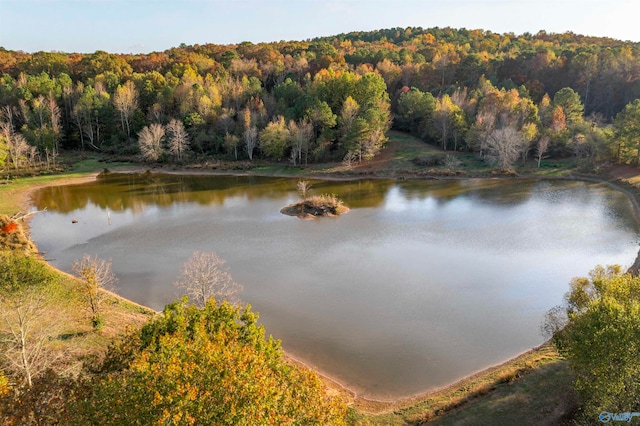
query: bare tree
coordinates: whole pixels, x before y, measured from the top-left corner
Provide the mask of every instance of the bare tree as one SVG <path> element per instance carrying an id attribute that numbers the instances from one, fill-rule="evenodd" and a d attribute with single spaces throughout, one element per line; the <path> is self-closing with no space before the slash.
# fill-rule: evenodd
<path id="1" fill-rule="evenodd" d="M 548 136 L 542 136 L 537 142 L 536 147 L 537 163 L 537 167 L 540 168 L 541 162 L 543 158 L 549 147 L 550 140 Z"/>
<path id="2" fill-rule="evenodd" d="M 311 186 L 311 184 L 309 181 L 301 180 L 302 181 L 298 181 L 297 186 L 298 191 L 303 200 L 306 200 L 308 192 Z"/>
<path id="3" fill-rule="evenodd" d="M 30 147 L 26 140 L 22 135 L 15 132 L 10 120 L 1 119 L 0 122 L 0 134 L 6 141 L 9 158 L 16 170 L 20 168 L 21 164 L 26 160 Z"/>
<path id="4" fill-rule="evenodd" d="M 359 156 L 358 152 L 352 151 L 348 151 L 344 157 L 342 161 L 342 164 L 346 167 L 350 169 L 353 165 L 353 163 L 357 162 L 359 158 Z"/>
<path id="5" fill-rule="evenodd" d="M 490 164 L 496 165 L 502 170 L 508 170 L 516 159 L 517 160 L 520 154 L 522 145 L 526 143 L 524 137 L 512 126 L 495 129 L 486 135 L 485 158 Z"/>
<path id="6" fill-rule="evenodd" d="M 111 260 L 106 261 L 90 255 L 84 255 L 82 259 L 78 260 L 73 264 L 72 269 L 81 281 L 80 292 L 84 300 L 92 321 L 93 326 L 98 330 L 101 326 L 103 321 L 102 314 L 102 306 L 107 295 L 105 290 L 111 290 L 117 279 L 112 271 L 111 264 Z"/>
<path id="7" fill-rule="evenodd" d="M 257 140 L 258 132 L 256 126 L 251 126 L 245 130 L 244 135 L 245 148 L 250 160 L 252 160 L 254 150 L 257 145 Z"/>
<path id="8" fill-rule="evenodd" d="M 33 289 L 27 289 L 16 295 L 8 296 L 0 296 L 0 342 L 3 348 L 1 353 L 4 360 L 3 365 L 12 373 L 17 376 L 22 376 L 27 386 L 31 387 L 34 379 L 48 369 L 61 357 L 61 353 L 55 351 L 53 347 L 53 338 L 61 331 L 62 319 L 58 315 L 54 318 L 47 314 L 48 309 L 45 294 L 41 291 Z"/>
<path id="9" fill-rule="evenodd" d="M 47 108 L 50 115 L 50 122 L 53 139 L 52 151 L 51 155 L 55 166 L 55 159 L 59 152 L 59 142 L 62 129 L 61 126 L 61 112 L 59 107 L 55 99 L 51 93 L 47 98 Z"/>
<path id="10" fill-rule="evenodd" d="M 296 123 L 294 120 L 290 120 L 288 126 L 292 151 L 291 157 L 294 165 L 302 163 L 302 153 L 305 152 L 305 164 L 307 164 L 309 147 L 313 136 L 313 127 L 311 123 L 308 119 L 303 119 L 300 123 Z"/>
<path id="11" fill-rule="evenodd" d="M 226 261 L 222 259 L 214 252 L 202 252 L 196 251 L 188 261 L 182 266 L 182 275 L 175 284 L 178 287 L 184 289 L 191 300 L 196 306 L 203 307 L 209 299 L 214 298 L 219 305 L 224 300 L 234 303 L 238 302 L 238 295 L 242 290 L 242 286 L 233 280 L 225 265 Z"/>
<path id="12" fill-rule="evenodd" d="M 184 156 L 189 150 L 189 136 L 181 120 L 171 119 L 166 127 L 166 131 L 168 139 L 169 151 L 177 161 L 181 162 L 183 160 Z"/>
<path id="13" fill-rule="evenodd" d="M 157 161 L 163 152 L 164 151 L 163 144 L 165 133 L 164 127 L 160 124 L 155 123 L 145 127 L 139 132 L 139 148 L 145 160 L 150 161 Z"/>

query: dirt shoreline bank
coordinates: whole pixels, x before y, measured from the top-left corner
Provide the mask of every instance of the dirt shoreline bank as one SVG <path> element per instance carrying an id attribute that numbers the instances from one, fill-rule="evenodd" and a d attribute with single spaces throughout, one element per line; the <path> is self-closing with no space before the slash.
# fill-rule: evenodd
<path id="1" fill-rule="evenodd" d="M 590 175 L 570 174 L 563 176 L 538 176 L 532 175 L 512 176 L 433 176 L 429 175 L 361 174 L 353 175 L 329 172 L 302 174 L 284 174 L 253 172 L 244 172 L 195 169 L 153 168 L 138 165 L 114 168 L 113 173 L 155 173 L 181 175 L 200 175 L 278 177 L 294 179 L 298 178 L 341 181 L 372 179 L 411 180 L 465 180 L 486 179 L 490 180 L 521 179 L 554 180 L 583 181 L 602 184 L 625 194 L 632 204 L 636 221 L 640 224 L 640 205 L 638 201 L 639 194 L 632 191 L 633 185 L 622 180 Z M 285 353 L 286 358 L 292 363 L 315 371 L 322 379 L 332 395 L 340 395 L 351 403 L 356 409 L 366 414 L 379 414 L 415 405 L 440 395 L 466 387 L 480 377 L 494 375 L 502 369 L 511 368 L 521 360 L 544 349 L 546 344 L 542 344 L 502 362 L 477 371 L 441 388 L 433 389 L 406 397 L 386 399 L 367 398 L 352 387 L 309 363 L 303 361 Z M 33 208 L 31 193 L 43 187 L 88 183 L 95 180 L 101 172 L 91 172 L 79 177 L 64 177 L 32 186 L 20 195 L 20 206 L 27 212 Z M 640 266 L 640 251 L 630 270 L 637 271 Z M 25 224 L 28 230 L 28 219 Z"/>

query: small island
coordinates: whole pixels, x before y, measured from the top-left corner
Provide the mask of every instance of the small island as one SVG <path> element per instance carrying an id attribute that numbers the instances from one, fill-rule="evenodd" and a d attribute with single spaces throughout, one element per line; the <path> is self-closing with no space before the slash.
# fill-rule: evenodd
<path id="1" fill-rule="evenodd" d="M 336 196 L 324 194 L 319 196 L 314 196 L 286 206 L 279 211 L 284 214 L 304 219 L 328 216 L 336 216 L 348 212 L 349 208 L 342 203 Z"/>
<path id="2" fill-rule="evenodd" d="M 337 196 L 329 194 L 325 194 L 307 197 L 307 192 L 311 185 L 306 181 L 300 181 L 298 184 L 298 190 L 302 197 L 301 201 L 283 207 L 280 212 L 287 215 L 294 216 L 303 219 L 308 219 L 317 217 L 336 216 L 350 211 Z"/>

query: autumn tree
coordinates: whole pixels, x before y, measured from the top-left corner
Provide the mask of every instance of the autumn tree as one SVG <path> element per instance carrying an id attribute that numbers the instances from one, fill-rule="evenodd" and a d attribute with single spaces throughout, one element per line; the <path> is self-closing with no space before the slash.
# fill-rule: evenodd
<path id="1" fill-rule="evenodd" d="M 80 280 L 79 292 L 83 300 L 90 317 L 92 324 L 96 330 L 100 330 L 104 323 L 103 310 L 103 305 L 107 297 L 106 291 L 112 290 L 117 278 L 112 272 L 111 261 L 103 260 L 90 255 L 84 255 L 82 259 L 75 261 L 72 267 L 73 271 Z"/>
<path id="2" fill-rule="evenodd" d="M 265 127 L 259 134 L 259 140 L 260 148 L 266 157 L 278 160 L 283 158 L 290 138 L 290 133 L 283 116 L 278 116 Z"/>
<path id="3" fill-rule="evenodd" d="M 640 411 L 640 383 L 637 379 L 640 375 L 640 301 L 640 278 L 629 273 L 623 273 L 619 266 L 597 267 L 589 273 L 589 277 L 574 278 L 570 284 L 570 291 L 566 294 L 564 308 L 566 313 L 567 323 L 556 327 L 554 341 L 560 351 L 568 360 L 576 375 L 575 387 L 580 397 L 584 418 L 590 421 L 597 418 L 602 411 L 617 412 Z"/>
<path id="4" fill-rule="evenodd" d="M 155 424 L 322 424 L 343 425 L 346 407 L 340 399 L 327 397 L 324 387 L 315 373 L 284 361 L 279 342 L 265 336 L 264 327 L 257 325 L 257 315 L 248 307 L 242 308 L 226 303 L 218 305 L 210 298 L 202 309 L 189 304 L 187 299 L 165 306 L 163 314 L 144 326 L 135 340 L 138 344 L 123 358 L 131 360 L 123 370 L 110 373 L 95 380 L 86 394 L 70 403 L 70 411 L 74 424 L 93 424 L 116 425 L 126 423 Z M 122 354 L 112 353 L 104 363 L 121 364 Z"/>
<path id="5" fill-rule="evenodd" d="M 123 85 L 118 86 L 113 97 L 113 102 L 116 109 L 119 112 L 122 129 L 127 135 L 129 138 L 131 134 L 131 121 L 134 112 L 138 106 L 139 93 L 133 81 L 129 80 Z"/>
<path id="6" fill-rule="evenodd" d="M 458 108 L 453 104 L 449 95 L 446 94 L 436 99 L 435 107 L 432 118 L 433 125 L 436 130 L 438 137 L 441 141 L 443 150 L 446 150 L 453 125 L 455 117 L 455 110 Z"/>
<path id="7" fill-rule="evenodd" d="M 204 307 L 207 301 L 213 298 L 219 304 L 225 301 L 237 303 L 239 294 L 242 290 L 242 286 L 234 281 L 225 265 L 226 261 L 222 259 L 214 252 L 202 252 L 196 251 L 185 263 L 182 268 L 182 274 L 175 285 L 184 290 L 196 306 L 200 307 Z"/>
<path id="8" fill-rule="evenodd" d="M 21 134 L 17 133 L 13 127 L 12 122 L 6 118 L 2 118 L 0 121 L 0 146 L 6 153 L 6 154 L 16 171 L 26 162 L 27 156 L 30 150 L 30 147 L 25 138 Z"/>
<path id="9" fill-rule="evenodd" d="M 161 124 L 155 123 L 145 127 L 138 133 L 139 141 L 139 149 L 144 159 L 148 161 L 158 161 L 164 153 L 164 146 L 163 146 L 165 135 L 165 129 Z"/>
<path id="10" fill-rule="evenodd" d="M 360 111 L 360 107 L 358 103 L 349 95 L 344 102 L 338 119 L 340 136 L 342 138 L 349 134 L 353 125 L 354 121 L 358 116 Z"/>
<path id="11" fill-rule="evenodd" d="M 251 112 L 251 111 L 248 107 L 244 109 L 243 116 L 243 124 L 244 130 L 243 135 L 244 147 L 250 160 L 254 159 L 253 158 L 253 152 L 257 145 L 258 141 L 258 132 L 257 127 L 258 126 L 254 125 L 255 117 Z"/>

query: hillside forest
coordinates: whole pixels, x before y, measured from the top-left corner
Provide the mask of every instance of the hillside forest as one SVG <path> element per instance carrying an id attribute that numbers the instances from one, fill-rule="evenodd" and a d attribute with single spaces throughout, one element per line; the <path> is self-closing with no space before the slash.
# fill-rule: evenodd
<path id="1" fill-rule="evenodd" d="M 588 169 L 598 161 L 637 163 L 640 156 L 640 44 L 573 34 L 500 34 L 478 30 L 417 27 L 351 33 L 303 41 L 226 45 L 186 45 L 148 54 L 79 53 L 10 51 L 0 48 L 0 168 L 8 171 L 45 165 L 51 167 L 62 150 L 90 150 L 119 155 L 140 155 L 145 161 L 181 163 L 211 156 L 231 160 L 249 161 L 259 158 L 302 165 L 315 162 L 342 161 L 347 164 L 369 160 L 384 146 L 388 128 L 408 132 L 444 150 L 473 152 L 494 166 L 507 170 L 517 161 L 574 157 Z"/>

